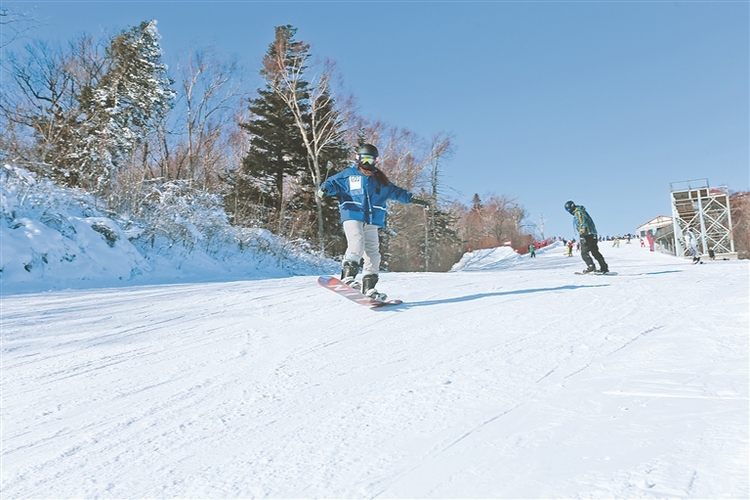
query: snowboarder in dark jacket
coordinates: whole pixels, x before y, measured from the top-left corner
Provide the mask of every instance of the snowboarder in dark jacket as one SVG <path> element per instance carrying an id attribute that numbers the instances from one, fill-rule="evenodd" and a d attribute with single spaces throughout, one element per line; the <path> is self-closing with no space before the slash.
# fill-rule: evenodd
<path id="1" fill-rule="evenodd" d="M 387 200 L 394 200 L 404 203 L 413 203 L 428 207 L 428 202 L 415 197 L 408 191 L 391 183 L 384 172 L 376 167 L 378 159 L 378 149 L 370 144 L 363 144 L 357 149 L 357 163 L 329 178 L 318 189 L 317 196 L 322 199 L 326 196 L 338 197 L 340 215 L 347 240 L 347 248 L 342 265 L 341 280 L 345 283 L 356 288 L 360 287 L 365 295 L 384 301 L 386 296 L 375 289 L 379 276 L 380 256 L 378 228 L 385 226 Z M 354 280 L 360 270 L 360 261 L 363 261 L 363 276 L 361 285 Z"/>
<path id="2" fill-rule="evenodd" d="M 586 273 L 597 272 L 605 273 L 609 271 L 608 266 L 598 248 L 598 238 L 596 228 L 592 219 L 583 206 L 578 206 L 572 201 L 565 202 L 565 208 L 574 218 L 574 225 L 580 238 L 581 248 L 581 256 L 588 267 L 582 272 Z M 599 263 L 600 267 L 599 271 L 597 271 L 591 256 Z"/>

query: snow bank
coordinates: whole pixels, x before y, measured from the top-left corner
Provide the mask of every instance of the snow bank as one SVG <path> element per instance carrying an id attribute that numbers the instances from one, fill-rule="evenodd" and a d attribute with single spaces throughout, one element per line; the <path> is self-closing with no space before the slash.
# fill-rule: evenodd
<path id="1" fill-rule="evenodd" d="M 464 254 L 459 262 L 451 268 L 451 272 L 466 271 L 477 271 L 495 269 L 502 269 L 513 266 L 521 256 L 510 247 L 497 247 L 495 248 L 475 250 Z"/>
<path id="2" fill-rule="evenodd" d="M 146 229 L 144 221 L 115 220 L 98 207 L 96 199 L 80 190 L 62 188 L 45 179 L 40 179 L 23 168 L 6 165 L 0 168 L 0 279 L 3 293 L 24 292 L 85 287 L 208 281 L 255 278 L 266 278 L 332 272 L 338 267 L 334 262 L 316 254 L 302 243 L 291 243 L 263 229 L 237 228 L 219 221 L 211 225 L 211 234 L 192 234 L 205 230 L 185 218 L 185 211 L 175 214 L 174 223 L 187 227 L 196 241 L 203 240 L 204 245 L 192 245 Z M 203 217 L 201 213 L 191 213 L 194 219 Z"/>
<path id="3" fill-rule="evenodd" d="M 519 264 L 529 257 L 528 255 L 522 256 L 510 247 L 498 247 L 494 248 L 475 250 L 464 254 L 459 262 L 452 267 L 451 272 L 468 271 L 484 271 L 506 269 Z M 536 255 L 562 247 L 562 243 L 556 242 L 535 251 Z"/>

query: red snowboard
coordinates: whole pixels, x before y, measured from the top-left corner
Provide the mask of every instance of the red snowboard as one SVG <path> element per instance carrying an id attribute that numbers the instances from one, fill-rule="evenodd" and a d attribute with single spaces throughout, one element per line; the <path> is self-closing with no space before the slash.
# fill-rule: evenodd
<path id="1" fill-rule="evenodd" d="M 398 299 L 387 300 L 383 301 L 366 296 L 359 291 L 341 282 L 338 278 L 327 276 L 322 276 L 318 278 L 318 284 L 356 303 L 374 308 L 378 308 L 386 306 L 402 304 L 402 300 Z"/>

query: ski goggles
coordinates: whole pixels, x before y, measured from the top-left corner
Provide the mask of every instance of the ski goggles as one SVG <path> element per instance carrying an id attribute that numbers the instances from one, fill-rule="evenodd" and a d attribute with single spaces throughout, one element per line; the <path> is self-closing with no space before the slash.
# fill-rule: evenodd
<path id="1" fill-rule="evenodd" d="M 372 155 L 366 154 L 361 154 L 360 153 L 359 158 L 360 163 L 365 164 L 373 165 L 375 163 L 376 157 Z"/>

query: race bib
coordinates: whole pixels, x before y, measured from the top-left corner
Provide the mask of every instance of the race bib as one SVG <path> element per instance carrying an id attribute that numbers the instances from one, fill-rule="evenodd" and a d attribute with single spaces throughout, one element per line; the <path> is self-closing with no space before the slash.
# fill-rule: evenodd
<path id="1" fill-rule="evenodd" d="M 349 187 L 350 191 L 362 190 L 362 177 L 357 175 L 355 176 L 351 176 L 348 178 L 349 182 Z"/>

